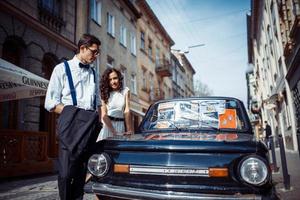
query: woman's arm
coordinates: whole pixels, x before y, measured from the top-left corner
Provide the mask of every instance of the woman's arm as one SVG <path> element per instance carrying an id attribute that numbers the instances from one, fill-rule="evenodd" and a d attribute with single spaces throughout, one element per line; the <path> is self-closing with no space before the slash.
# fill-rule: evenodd
<path id="1" fill-rule="evenodd" d="M 109 118 L 107 114 L 107 107 L 105 102 L 103 101 L 102 100 L 101 111 L 101 117 L 104 124 L 105 122 L 105 124 L 112 133 L 114 135 L 118 134 L 117 133 L 115 129 L 114 129 L 110 119 Z"/>
<path id="2" fill-rule="evenodd" d="M 130 92 L 129 90 L 126 94 L 125 99 L 125 108 L 124 112 L 125 122 L 127 130 L 127 132 L 131 133 L 133 132 L 131 120 L 130 105 Z"/>

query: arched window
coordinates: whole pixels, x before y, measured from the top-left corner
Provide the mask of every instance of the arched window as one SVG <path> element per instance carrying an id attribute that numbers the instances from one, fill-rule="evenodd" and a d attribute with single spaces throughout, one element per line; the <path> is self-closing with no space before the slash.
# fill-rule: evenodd
<path id="1" fill-rule="evenodd" d="M 48 132 L 48 156 L 51 157 L 57 157 L 58 152 L 57 154 L 58 144 L 56 138 L 56 120 L 57 116 L 54 112 L 50 112 L 46 111 L 44 107 L 45 97 L 40 97 L 41 102 L 40 107 L 40 111 L 39 130 L 42 131 Z M 51 53 L 45 53 L 42 60 L 42 72 L 45 79 L 50 80 L 51 75 L 55 66 L 59 63 L 59 60 L 56 55 L 55 55 Z"/>
<path id="2" fill-rule="evenodd" d="M 12 101 L 4 102 L 0 103 L 0 113 L 2 113 L 0 117 L 0 128 L 7 129 L 22 129 L 22 120 L 20 115 L 18 115 L 18 109 L 20 105 L 20 101 L 19 100 L 16 100 Z M 7 37 L 3 45 L 2 53 L 1 57 L 5 60 L 14 64 L 18 66 L 22 67 L 22 60 L 24 53 L 25 47 L 26 47 L 24 42 L 21 37 L 14 36 L 11 36 Z"/>
<path id="3" fill-rule="evenodd" d="M 45 79 L 50 80 L 51 75 L 54 68 L 59 62 L 59 60 L 56 55 L 55 55 L 51 53 L 45 53 L 42 60 L 42 71 Z"/>
<path id="4" fill-rule="evenodd" d="M 59 63 L 57 56 L 51 53 L 45 53 L 42 60 L 42 69 L 43 75 L 45 79 L 50 80 L 51 75 L 55 66 Z M 46 111 L 44 107 L 45 97 L 41 97 L 40 114 L 40 119 L 39 130 L 42 131 L 50 131 L 51 129 L 51 124 L 49 123 L 49 119 L 50 115 L 49 115 L 48 111 Z"/>

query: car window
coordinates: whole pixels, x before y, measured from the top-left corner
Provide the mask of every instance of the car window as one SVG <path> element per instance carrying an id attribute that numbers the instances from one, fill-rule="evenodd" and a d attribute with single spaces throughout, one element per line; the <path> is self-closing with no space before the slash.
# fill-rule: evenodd
<path id="1" fill-rule="evenodd" d="M 170 101 L 158 103 L 152 106 L 148 112 L 141 126 L 142 130 L 146 130 L 183 129 L 191 129 L 189 130 L 198 129 L 227 129 L 240 130 L 245 129 L 246 121 L 243 117 L 240 106 L 235 100 L 208 100 L 186 100 Z"/>

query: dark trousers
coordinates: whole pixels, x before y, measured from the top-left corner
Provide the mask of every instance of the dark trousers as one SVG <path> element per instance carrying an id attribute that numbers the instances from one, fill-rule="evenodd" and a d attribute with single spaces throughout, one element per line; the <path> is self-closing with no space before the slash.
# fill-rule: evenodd
<path id="1" fill-rule="evenodd" d="M 85 158 L 81 157 L 77 158 L 74 161 L 69 151 L 65 148 L 64 147 L 62 143 L 60 143 L 59 152 L 59 168 L 58 183 L 59 195 L 61 200 L 79 200 L 83 199 L 84 192 L 83 189 L 85 182 L 87 168 L 86 165 L 87 162 Z"/>
<path id="2" fill-rule="evenodd" d="M 59 148 L 59 152 L 58 161 L 59 165 L 58 186 L 60 198 L 62 200 L 76 200 L 83 199 L 84 190 L 83 190 L 85 182 L 87 165 L 87 161 L 92 152 L 90 151 L 92 150 L 99 132 L 102 126 L 98 123 L 98 115 L 96 112 L 88 111 L 71 106 L 65 106 L 58 120 Z"/>

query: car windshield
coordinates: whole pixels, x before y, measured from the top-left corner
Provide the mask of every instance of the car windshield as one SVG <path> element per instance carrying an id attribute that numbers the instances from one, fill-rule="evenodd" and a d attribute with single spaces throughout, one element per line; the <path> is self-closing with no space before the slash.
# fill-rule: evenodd
<path id="1" fill-rule="evenodd" d="M 223 130 L 240 131 L 244 130 L 248 127 L 247 123 L 248 123 L 247 119 L 245 118 L 245 114 L 241 109 L 242 104 L 235 100 L 219 99 L 189 99 L 187 100 L 177 100 L 160 102 L 152 105 L 147 114 L 140 127 L 140 131 L 156 131 L 169 130 L 180 131 L 208 129 L 215 130 Z"/>

